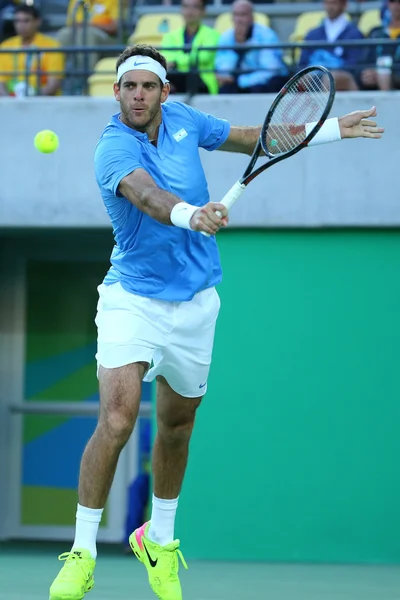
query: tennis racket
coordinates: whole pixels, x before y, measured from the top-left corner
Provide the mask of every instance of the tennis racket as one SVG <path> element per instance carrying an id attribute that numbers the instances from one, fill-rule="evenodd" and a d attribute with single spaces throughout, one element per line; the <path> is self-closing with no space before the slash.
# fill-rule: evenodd
<path id="1" fill-rule="evenodd" d="M 248 165 L 242 177 L 234 184 L 221 201 L 229 210 L 241 195 L 249 183 L 268 168 L 281 161 L 292 156 L 307 146 L 320 129 L 328 116 L 335 96 L 335 86 L 333 77 L 327 69 L 321 66 L 311 66 L 302 70 L 292 77 L 281 90 L 273 102 L 264 121 L 258 140 Z M 262 149 L 269 160 L 259 167 L 253 170 Z M 210 237 L 208 233 L 202 232 L 205 236 Z"/>

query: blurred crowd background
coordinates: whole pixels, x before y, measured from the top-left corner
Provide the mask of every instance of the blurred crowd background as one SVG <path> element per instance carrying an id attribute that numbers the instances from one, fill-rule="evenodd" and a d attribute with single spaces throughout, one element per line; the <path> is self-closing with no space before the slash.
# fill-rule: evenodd
<path id="1" fill-rule="evenodd" d="M 400 88 L 400 0 L 359 1 L 333 0 L 307 3 L 277 0 L 265 3 L 236 0 L 232 3 L 220 0 L 122 0 L 32 0 L 26 4 L 10 0 L 0 0 L 0 95 L 14 97 L 41 95 L 47 96 L 88 94 L 94 96 L 110 96 L 115 75 L 115 59 L 126 46 L 132 44 L 150 44 L 160 49 L 167 57 L 172 93 L 209 94 L 277 92 L 285 81 L 299 68 L 312 64 L 320 64 L 332 69 L 338 91 L 367 90 L 388 90 Z"/>

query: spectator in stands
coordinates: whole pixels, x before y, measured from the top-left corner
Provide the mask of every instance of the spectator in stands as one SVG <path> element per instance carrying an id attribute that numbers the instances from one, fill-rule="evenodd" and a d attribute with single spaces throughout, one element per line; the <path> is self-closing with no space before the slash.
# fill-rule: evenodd
<path id="1" fill-rule="evenodd" d="M 234 28 L 223 33 L 220 38 L 219 46 L 230 46 L 239 45 L 233 50 L 219 49 L 217 53 L 216 62 L 217 79 L 220 86 L 220 93 L 250 93 L 277 92 L 284 84 L 288 78 L 287 73 L 287 68 L 283 61 L 282 51 L 277 48 L 260 50 L 247 48 L 248 45 L 257 44 L 279 44 L 279 39 L 276 33 L 270 28 L 254 22 L 253 13 L 253 4 L 248 0 L 236 0 L 232 6 Z"/>
<path id="2" fill-rule="evenodd" d="M 399 43 L 394 46 L 383 46 L 378 43 L 373 47 L 370 48 L 368 57 L 366 62 L 377 66 L 364 70 L 361 74 L 361 79 L 363 86 L 367 89 L 376 89 L 383 90 L 400 89 L 400 4 L 400 0 L 389 0 L 388 7 L 390 14 L 390 19 L 388 25 L 383 24 L 379 27 L 373 29 L 370 33 L 368 37 L 377 41 L 384 39 L 399 40 Z"/>
<path id="3" fill-rule="evenodd" d="M 119 14 L 119 0 L 88 0 L 84 2 L 81 0 L 70 0 L 69 3 L 67 17 L 67 25 L 58 32 L 57 37 L 63 46 L 83 46 L 85 41 L 88 46 L 100 46 L 115 45 L 117 42 L 117 38 Z M 97 53 L 90 53 L 88 61 L 88 68 L 93 71 L 95 65 L 98 61 L 101 55 Z M 77 56 L 76 65 L 80 70 L 84 68 L 83 52 Z M 84 10 L 88 11 L 86 16 Z"/>
<path id="4" fill-rule="evenodd" d="M 162 51 L 167 61 L 168 75 L 172 91 L 183 93 L 194 83 L 199 93 L 205 93 L 214 94 L 218 93 L 218 84 L 214 73 L 215 63 L 215 52 L 210 50 L 204 51 L 198 50 L 203 46 L 216 47 L 218 43 L 219 33 L 203 23 L 205 12 L 205 0 L 182 0 L 181 9 L 184 20 L 185 26 L 164 35 L 162 43 Z M 189 72 L 197 67 L 199 70 L 199 74 Z M 168 50 L 173 47 L 182 47 L 178 50 Z M 189 46 L 191 50 L 185 50 L 183 46 Z M 169 72 L 176 69 L 177 73 Z"/>
<path id="5" fill-rule="evenodd" d="M 57 95 L 60 91 L 64 69 L 64 54 L 46 51 L 37 53 L 0 54 L 0 96 L 30 96 L 38 94 L 48 96 Z M 37 8 L 32 5 L 18 5 L 15 11 L 14 24 L 17 35 L 6 40 L 0 45 L 1 49 L 32 48 L 60 48 L 60 43 L 52 38 L 38 32 L 41 23 L 40 14 Z"/>
<path id="6" fill-rule="evenodd" d="M 334 76 L 337 91 L 355 90 L 359 89 L 357 84 L 358 74 L 365 55 L 365 49 L 358 47 L 343 47 L 339 45 L 333 48 L 317 49 L 304 49 L 301 54 L 300 61 L 300 67 L 317 64 L 329 68 Z M 346 14 L 347 0 L 324 0 L 324 4 L 327 15 L 320 26 L 310 31 L 306 36 L 304 41 L 321 41 L 333 43 L 340 40 L 345 41 L 362 39 L 364 37 L 355 24 L 350 21 Z"/>

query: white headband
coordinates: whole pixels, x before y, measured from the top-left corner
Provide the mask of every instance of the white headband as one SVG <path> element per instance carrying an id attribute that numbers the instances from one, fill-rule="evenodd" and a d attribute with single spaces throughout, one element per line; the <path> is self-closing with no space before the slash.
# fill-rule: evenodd
<path id="1" fill-rule="evenodd" d="M 151 57 L 139 55 L 134 56 L 130 57 L 123 63 L 119 67 L 117 73 L 117 81 L 119 82 L 122 76 L 127 72 L 133 70 L 144 70 L 152 72 L 159 77 L 163 84 L 168 83 L 166 76 L 166 71 L 162 65 Z"/>

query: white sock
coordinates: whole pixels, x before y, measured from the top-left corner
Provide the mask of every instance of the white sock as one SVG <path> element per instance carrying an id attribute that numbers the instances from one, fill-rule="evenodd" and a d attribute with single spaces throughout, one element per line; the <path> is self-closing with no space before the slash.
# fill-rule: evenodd
<path id="1" fill-rule="evenodd" d="M 82 506 L 78 503 L 76 517 L 76 527 L 74 543 L 72 549 L 84 549 L 89 550 L 94 560 L 97 556 L 97 552 L 96 541 L 98 530 L 102 515 L 104 509 L 93 509 Z"/>
<path id="2" fill-rule="evenodd" d="M 152 511 L 148 536 L 150 540 L 162 546 L 164 546 L 170 543 L 174 540 L 174 530 L 175 518 L 178 505 L 178 498 L 174 499 L 162 499 L 158 498 L 153 495 L 152 506 Z"/>

